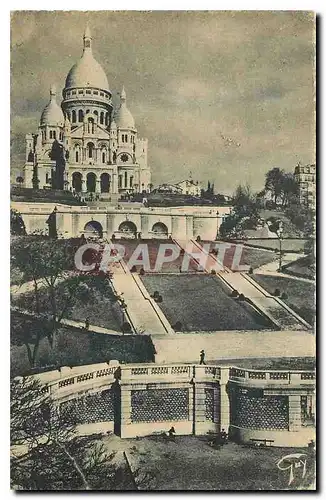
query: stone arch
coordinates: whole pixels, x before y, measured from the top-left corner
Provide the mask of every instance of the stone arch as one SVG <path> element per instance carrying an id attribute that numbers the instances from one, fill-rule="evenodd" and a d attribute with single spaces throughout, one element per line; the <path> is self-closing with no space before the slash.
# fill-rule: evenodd
<path id="1" fill-rule="evenodd" d="M 161 237 L 167 237 L 168 235 L 168 228 L 164 223 L 160 222 L 156 222 L 153 226 L 152 229 L 152 233 L 156 233 L 154 234 Z"/>
<path id="2" fill-rule="evenodd" d="M 82 174 L 79 172 L 74 172 L 72 175 L 72 185 L 73 189 L 77 192 L 81 192 L 82 190 Z"/>
<path id="3" fill-rule="evenodd" d="M 119 227 L 118 231 L 123 233 L 132 234 L 136 237 L 137 233 L 137 226 L 131 221 L 123 221 L 119 226 Z"/>
<path id="4" fill-rule="evenodd" d="M 92 220 L 85 224 L 84 229 L 84 234 L 87 236 L 93 237 L 102 238 L 103 234 L 103 228 L 101 224 L 97 221 Z"/>
<path id="5" fill-rule="evenodd" d="M 86 180 L 87 186 L 87 192 L 95 192 L 96 188 L 96 176 L 93 172 L 89 172 L 87 175 L 87 182 Z"/>
<path id="6" fill-rule="evenodd" d="M 107 173 L 102 173 L 100 177 L 101 185 L 101 193 L 109 193 L 110 191 L 111 178 L 109 174 Z"/>
<path id="7" fill-rule="evenodd" d="M 78 112 L 78 120 L 79 122 L 83 122 L 84 118 L 84 113 L 82 109 L 79 109 Z"/>

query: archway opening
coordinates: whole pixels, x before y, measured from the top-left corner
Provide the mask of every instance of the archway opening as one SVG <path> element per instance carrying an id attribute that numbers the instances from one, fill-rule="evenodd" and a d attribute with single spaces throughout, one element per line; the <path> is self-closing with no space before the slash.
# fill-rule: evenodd
<path id="1" fill-rule="evenodd" d="M 88 143 L 87 146 L 87 157 L 90 159 L 94 158 L 94 151 L 95 147 L 93 143 Z"/>
<path id="2" fill-rule="evenodd" d="M 96 175 L 93 173 L 88 173 L 87 176 L 87 192 L 95 192 L 96 182 Z"/>
<path id="3" fill-rule="evenodd" d="M 84 230 L 84 234 L 86 237 L 95 238 L 102 238 L 103 234 L 103 229 L 101 224 L 97 221 L 90 221 L 85 225 Z"/>
<path id="4" fill-rule="evenodd" d="M 135 238 L 137 235 L 137 228 L 135 224 L 131 221 L 123 221 L 119 226 L 118 232 L 124 233 L 129 236 L 133 234 Z"/>
<path id="5" fill-rule="evenodd" d="M 101 182 L 101 193 L 109 193 L 110 191 L 110 183 L 111 179 L 109 174 L 107 173 L 102 173 L 100 178 Z"/>
<path id="6" fill-rule="evenodd" d="M 82 190 L 82 174 L 79 172 L 74 172 L 72 176 L 72 185 L 73 189 L 77 192 L 81 192 Z"/>
<path id="7" fill-rule="evenodd" d="M 168 230 L 167 226 L 163 223 L 162 222 L 158 222 L 154 224 L 152 228 L 152 233 L 154 233 L 154 236 L 160 238 L 164 237 L 165 239 L 168 235 Z"/>

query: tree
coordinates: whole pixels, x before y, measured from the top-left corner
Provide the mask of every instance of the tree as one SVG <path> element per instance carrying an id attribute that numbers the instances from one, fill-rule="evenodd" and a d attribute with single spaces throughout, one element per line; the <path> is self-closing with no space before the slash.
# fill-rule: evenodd
<path id="1" fill-rule="evenodd" d="M 82 490 L 101 489 L 108 490 L 117 488 L 118 479 L 116 466 L 112 464 L 113 454 L 105 452 L 104 446 L 94 443 L 94 438 L 90 437 L 78 438 L 75 431 L 76 422 L 72 412 L 62 412 L 49 395 L 46 388 L 33 377 L 12 379 L 11 386 L 11 484 L 14 489 L 25 490 Z"/>
<path id="2" fill-rule="evenodd" d="M 25 225 L 21 213 L 14 209 L 10 209 L 10 231 L 12 235 L 25 235 L 26 233 Z"/>
<path id="3" fill-rule="evenodd" d="M 68 278 L 67 272 L 73 270 L 73 257 L 77 246 L 68 240 L 55 242 L 49 238 L 39 237 L 34 236 L 34 238 L 24 239 L 17 241 L 13 247 L 11 255 L 12 266 L 17 268 L 23 272 L 24 281 L 33 281 L 33 290 L 35 301 L 35 311 L 38 316 L 41 312 L 40 303 L 40 288 L 44 288 L 49 298 L 48 306 L 52 319 L 48 324 L 52 326 L 52 332 L 47 330 L 48 337 L 51 347 L 53 346 L 57 326 L 71 305 L 81 280 L 81 275 L 72 275 L 67 282 L 64 293 L 57 297 L 56 288 L 60 280 Z"/>
<path id="4" fill-rule="evenodd" d="M 15 311 L 15 312 L 11 314 L 11 343 L 15 345 L 25 345 L 29 362 L 31 368 L 34 368 L 36 362 L 39 346 L 42 339 L 48 337 L 52 331 L 52 327 L 51 320 L 45 317 L 29 317 L 24 314 Z"/>
<path id="5" fill-rule="evenodd" d="M 265 183 L 265 191 L 270 192 L 273 198 L 275 206 L 277 205 L 277 202 L 281 195 L 283 190 L 282 185 L 283 187 L 284 171 L 277 167 L 276 167 L 266 172 Z"/>

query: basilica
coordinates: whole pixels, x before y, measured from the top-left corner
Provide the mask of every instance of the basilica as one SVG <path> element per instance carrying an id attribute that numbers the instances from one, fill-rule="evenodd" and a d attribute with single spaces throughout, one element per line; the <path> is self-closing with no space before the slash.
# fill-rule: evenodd
<path id="1" fill-rule="evenodd" d="M 79 61 L 73 65 L 67 76 L 62 95 L 63 100 L 59 106 L 54 85 L 50 90 L 50 98 L 41 115 L 37 134 L 26 134 L 26 161 L 24 167 L 24 187 L 63 189 L 82 194 L 93 193 L 107 199 L 113 194 L 122 194 L 150 191 L 151 174 L 147 162 L 147 140 L 138 137 L 134 119 L 127 106 L 127 99 L 125 89 L 120 92 L 120 103 L 117 110 L 113 109 L 112 96 L 105 72 L 92 54 L 92 37 L 88 26 L 83 37 L 83 52 Z"/>

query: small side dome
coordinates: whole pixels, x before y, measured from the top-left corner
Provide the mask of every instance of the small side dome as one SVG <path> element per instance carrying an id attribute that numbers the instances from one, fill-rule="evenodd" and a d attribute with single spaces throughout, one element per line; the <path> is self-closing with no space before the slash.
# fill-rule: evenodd
<path id="1" fill-rule="evenodd" d="M 121 102 L 120 107 L 116 115 L 116 121 L 119 128 L 128 129 L 134 129 L 135 127 L 135 122 L 133 117 L 126 105 L 126 93 L 124 87 L 123 88 L 120 96 L 120 100 Z"/>
<path id="2" fill-rule="evenodd" d="M 61 108 L 56 101 L 56 91 L 54 86 L 51 86 L 50 91 L 50 100 L 44 109 L 42 113 L 40 121 L 40 125 L 47 125 L 63 127 L 65 120 L 63 112 Z"/>

